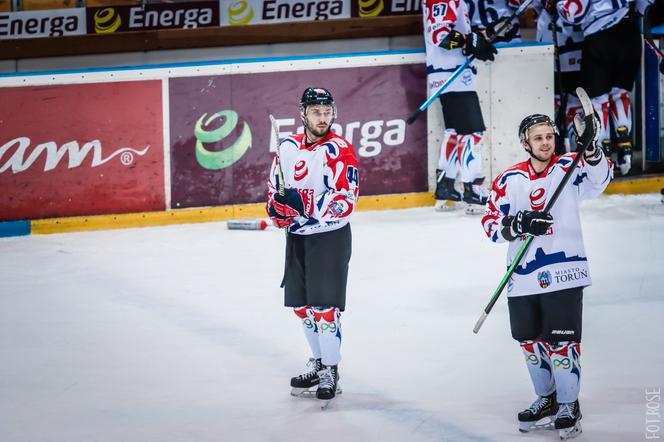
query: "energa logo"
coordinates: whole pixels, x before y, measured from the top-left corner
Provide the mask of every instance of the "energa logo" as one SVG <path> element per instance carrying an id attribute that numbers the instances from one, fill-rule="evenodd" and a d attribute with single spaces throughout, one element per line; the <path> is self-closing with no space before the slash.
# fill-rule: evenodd
<path id="1" fill-rule="evenodd" d="M 238 113 L 232 110 L 224 110 L 207 117 L 207 113 L 203 114 L 198 120 L 194 129 L 194 135 L 196 139 L 195 153 L 198 163 L 204 168 L 210 170 L 220 170 L 229 167 L 239 160 L 247 151 L 252 145 L 252 136 L 250 128 L 247 122 L 243 122 L 242 131 L 235 141 L 228 147 L 220 151 L 209 150 L 204 146 L 207 144 L 218 143 L 227 138 L 235 130 L 238 123 Z M 224 122 L 220 127 L 209 130 L 213 123 L 221 120 Z"/>
<path id="2" fill-rule="evenodd" d="M 254 13 L 253 9 L 249 6 L 246 0 L 241 0 L 234 2 L 228 6 L 227 10 L 229 18 L 229 25 L 245 25 L 249 24 L 254 17 Z"/>
<path id="3" fill-rule="evenodd" d="M 95 33 L 100 34 L 106 34 L 115 32 L 121 25 L 121 19 L 119 14 L 112 8 L 105 8 L 101 9 L 94 14 L 94 21 Z"/>
<path id="4" fill-rule="evenodd" d="M 384 0 L 358 0 L 359 12 L 359 17 L 375 17 L 379 15 L 384 9 Z"/>

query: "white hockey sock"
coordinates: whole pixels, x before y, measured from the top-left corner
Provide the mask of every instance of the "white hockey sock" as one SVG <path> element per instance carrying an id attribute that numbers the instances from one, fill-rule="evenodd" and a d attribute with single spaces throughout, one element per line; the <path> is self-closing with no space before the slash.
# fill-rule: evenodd
<path id="1" fill-rule="evenodd" d="M 482 171 L 481 148 L 481 142 L 483 138 L 483 132 L 475 132 L 475 133 L 459 136 L 458 147 L 458 153 L 460 160 L 461 180 L 465 183 L 473 182 L 478 178 L 483 177 Z"/>
<path id="2" fill-rule="evenodd" d="M 579 360 L 580 356 L 580 343 L 570 341 L 553 344 L 548 344 L 551 351 L 550 356 L 553 366 L 553 373 L 555 380 L 557 395 L 557 399 L 559 403 L 568 403 L 577 401 L 580 389 L 580 384 L 581 368 Z"/>
<path id="3" fill-rule="evenodd" d="M 444 171 L 445 176 L 452 179 L 455 179 L 459 168 L 459 163 L 457 150 L 458 136 L 454 129 L 446 129 L 444 133 L 444 138 L 441 146 L 438 165 L 438 169 Z"/>
<path id="4" fill-rule="evenodd" d="M 341 355 L 340 351 L 341 343 L 340 310 L 335 307 L 313 307 L 313 311 L 318 331 L 318 341 L 320 346 L 322 362 L 325 366 L 336 365 L 341 361 Z"/>
<path id="5" fill-rule="evenodd" d="M 614 87 L 611 91 L 609 98 L 610 98 L 610 113 L 614 129 L 617 135 L 618 128 L 623 127 L 627 134 L 631 135 L 632 127 L 632 117 L 630 103 L 630 93 L 626 90 Z"/>
<path id="6" fill-rule="evenodd" d="M 599 116 L 600 120 L 600 134 L 597 147 L 601 148 L 603 144 L 607 144 L 607 142 L 610 147 L 609 119 L 609 97 L 607 93 L 602 95 L 591 99 L 594 109 Z"/>
<path id="7" fill-rule="evenodd" d="M 318 328 L 314 318 L 314 314 L 311 307 L 306 306 L 302 307 L 293 308 L 295 313 L 302 321 L 304 334 L 311 349 L 313 357 L 316 359 L 321 359 L 321 351 L 318 336 Z"/>
<path id="8" fill-rule="evenodd" d="M 528 369 L 535 391 L 538 396 L 549 396 L 556 388 L 553 374 L 552 363 L 545 344 L 539 340 L 529 341 L 521 341 L 520 344 L 523 351 Z"/>

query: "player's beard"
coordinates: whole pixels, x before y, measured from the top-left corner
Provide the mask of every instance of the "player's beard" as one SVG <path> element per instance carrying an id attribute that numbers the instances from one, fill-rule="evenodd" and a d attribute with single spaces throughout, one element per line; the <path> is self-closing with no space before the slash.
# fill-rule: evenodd
<path id="1" fill-rule="evenodd" d="M 330 124 L 326 124 L 325 128 L 321 130 L 307 121 L 306 127 L 308 132 L 312 135 L 318 138 L 321 138 L 325 136 L 329 133 L 331 125 Z"/>

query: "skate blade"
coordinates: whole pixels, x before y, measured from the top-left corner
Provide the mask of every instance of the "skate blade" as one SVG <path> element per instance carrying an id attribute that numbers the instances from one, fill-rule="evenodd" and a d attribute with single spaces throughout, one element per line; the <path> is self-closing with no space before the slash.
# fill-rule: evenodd
<path id="1" fill-rule="evenodd" d="M 527 433 L 531 431 L 550 430 L 555 429 L 553 419 L 549 417 L 545 417 L 535 422 L 519 422 L 519 431 L 522 433 Z"/>
<path id="2" fill-rule="evenodd" d="M 582 430 L 580 422 L 578 422 L 572 427 L 558 430 L 560 440 L 566 440 L 571 439 L 576 437 L 583 432 L 582 431 Z"/>
<path id="3" fill-rule="evenodd" d="M 305 398 L 315 398 L 316 396 L 316 387 L 311 387 L 314 389 L 308 388 L 302 388 L 292 387 L 290 392 L 291 396 Z"/>
<path id="4" fill-rule="evenodd" d="M 456 210 L 461 207 L 461 203 L 449 200 L 437 200 L 434 207 L 435 211 L 440 212 L 451 212 Z"/>
<path id="5" fill-rule="evenodd" d="M 485 212 L 485 206 L 476 204 L 467 204 L 465 211 L 466 215 L 483 215 Z"/>

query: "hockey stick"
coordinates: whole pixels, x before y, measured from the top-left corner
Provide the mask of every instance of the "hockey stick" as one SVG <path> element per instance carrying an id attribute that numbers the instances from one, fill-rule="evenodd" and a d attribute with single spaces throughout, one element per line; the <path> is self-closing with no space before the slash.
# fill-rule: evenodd
<path id="1" fill-rule="evenodd" d="M 272 129 L 275 135 L 277 146 L 276 148 L 277 150 L 276 162 L 278 179 L 278 191 L 281 196 L 285 196 L 285 190 L 284 183 L 283 174 L 280 162 L 280 145 L 279 132 L 277 124 L 275 119 L 272 114 L 269 114 L 270 122 L 271 120 Z"/>
<path id="2" fill-rule="evenodd" d="M 643 17 L 643 37 L 648 46 L 653 50 L 660 60 L 664 60 L 664 54 L 654 43 L 652 36 L 651 29 L 651 25 L 649 15 L 652 5 L 649 5 L 644 12 Z"/>
<path id="3" fill-rule="evenodd" d="M 476 57 L 472 55 L 465 60 L 465 62 L 456 69 L 452 75 L 418 108 L 419 109 L 407 119 L 407 123 L 410 125 L 418 118 L 421 113 L 425 111 L 438 96 L 441 95 L 444 90 L 448 88 L 451 83 L 465 70 Z M 532 2 L 534 0 L 525 0 L 514 13 L 497 28 L 489 41 L 493 42 L 508 26 L 512 26 L 511 22 L 515 18 L 521 15 Z"/>
<path id="4" fill-rule="evenodd" d="M 552 37 L 554 48 L 555 80 L 560 96 L 560 101 L 558 110 L 555 117 L 555 123 L 558 129 L 560 136 L 556 138 L 556 142 L 555 151 L 557 155 L 565 154 L 564 141 L 567 135 L 566 125 L 565 119 L 568 95 L 563 89 L 563 84 L 559 48 L 558 44 L 557 27 L 558 16 L 557 9 L 553 8 L 556 12 L 554 14 L 550 14 L 552 33 Z"/>
<path id="5" fill-rule="evenodd" d="M 535 236 L 528 236 L 516 255 L 514 259 L 494 292 L 492 297 L 474 326 L 473 333 L 477 334 L 518 265 L 528 249 Z M 585 151 L 594 140 L 594 135 L 585 144 L 578 147 L 577 154 L 544 209 L 544 213 L 549 213 L 569 179 L 574 172 Z M 594 111 L 591 101 L 585 90 L 580 87 L 576 89 L 576 93 L 581 102 L 583 108 L 584 114 L 583 120 L 585 124 L 585 130 L 595 130 L 593 119 L 595 118 Z"/>

